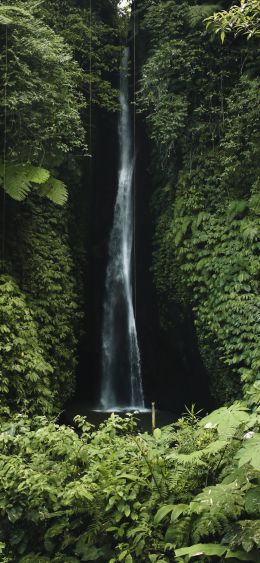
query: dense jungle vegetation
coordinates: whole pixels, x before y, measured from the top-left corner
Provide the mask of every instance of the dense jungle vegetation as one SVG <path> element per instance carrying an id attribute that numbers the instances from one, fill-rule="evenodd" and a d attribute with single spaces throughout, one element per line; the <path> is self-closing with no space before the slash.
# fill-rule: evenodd
<path id="1" fill-rule="evenodd" d="M 234 3 L 224 0 L 218 4 L 195 0 L 147 0 L 131 2 L 135 16 L 120 12 L 115 0 L 58 0 L 3 0 L 0 5 L 0 63 L 1 85 L 0 114 L 0 173 L 1 195 L 0 241 L 1 259 L 0 286 L 0 392 L 0 562 L 5 563 L 75 563 L 81 561 L 150 563 L 237 561 L 259 561 L 260 535 L 260 470 L 259 239 L 260 192 L 259 179 L 259 0 L 246 0 Z M 118 108 L 117 80 L 122 42 L 126 40 L 127 25 L 131 43 L 135 32 L 137 92 L 136 115 L 145 124 L 151 183 L 149 187 L 154 229 L 152 273 L 158 296 L 161 331 L 175 330 L 174 304 L 185 318 L 187 309 L 192 310 L 198 345 L 218 409 L 205 416 L 189 405 L 176 423 L 150 433 L 140 433 L 135 414 L 121 418 L 115 413 L 97 429 L 83 417 L 77 416 L 73 428 L 58 423 L 58 414 L 75 391 L 79 344 L 85 330 L 87 257 L 84 244 L 88 234 L 81 211 L 84 196 L 91 215 L 92 183 L 85 164 L 95 160 L 96 140 L 105 133 L 97 127 L 105 116 L 117 120 Z"/>

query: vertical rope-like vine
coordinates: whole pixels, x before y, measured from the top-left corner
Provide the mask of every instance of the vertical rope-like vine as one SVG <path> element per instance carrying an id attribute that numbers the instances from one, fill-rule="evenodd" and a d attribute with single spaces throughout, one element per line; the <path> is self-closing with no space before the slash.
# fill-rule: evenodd
<path id="1" fill-rule="evenodd" d="M 92 150 L 92 0 L 89 0 L 89 144 L 90 154 Z"/>
<path id="2" fill-rule="evenodd" d="M 133 191 L 134 189 L 133 208 L 133 243 L 134 279 L 134 294 L 133 298 L 135 317 L 136 319 L 137 313 L 137 287 L 136 264 L 136 0 L 133 0 L 133 137 L 134 159 L 133 184 L 134 182 Z"/>
<path id="3" fill-rule="evenodd" d="M 4 133 L 3 156 L 3 195 L 2 202 L 3 200 L 2 217 L 2 267 L 4 270 L 5 252 L 5 231 L 6 225 L 5 218 L 6 196 L 6 167 L 7 145 L 7 85 L 8 63 L 8 28 L 6 24 L 5 35 L 5 62 L 4 85 Z"/>

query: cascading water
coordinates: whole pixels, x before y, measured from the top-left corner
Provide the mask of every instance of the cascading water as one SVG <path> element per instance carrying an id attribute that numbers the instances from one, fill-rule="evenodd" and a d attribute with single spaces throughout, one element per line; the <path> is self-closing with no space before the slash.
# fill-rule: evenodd
<path id="1" fill-rule="evenodd" d="M 144 401 L 142 385 L 140 356 L 132 298 L 133 254 L 134 220 L 134 187 L 133 183 L 134 159 L 130 119 L 130 112 L 128 94 L 128 72 L 129 50 L 125 48 L 122 56 L 120 76 L 120 105 L 119 134 L 120 160 L 118 184 L 118 190 L 115 204 L 113 222 L 109 243 L 109 253 L 106 277 L 102 340 L 102 379 L 100 404 L 103 410 L 110 410 L 124 408 L 136 408 L 140 410 L 144 409 Z"/>

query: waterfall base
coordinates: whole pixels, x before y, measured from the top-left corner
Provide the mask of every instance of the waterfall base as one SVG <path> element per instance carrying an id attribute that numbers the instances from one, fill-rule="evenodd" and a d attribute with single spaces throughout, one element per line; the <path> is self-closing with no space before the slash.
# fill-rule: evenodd
<path id="1" fill-rule="evenodd" d="M 130 412 L 135 412 L 131 406 L 130 408 L 124 407 L 116 407 L 115 410 L 107 411 L 101 410 L 97 410 L 89 405 L 79 402 L 75 402 L 68 405 L 65 411 L 60 416 L 59 423 L 74 426 L 73 418 L 77 415 L 85 416 L 90 423 L 97 427 L 107 419 L 111 414 L 113 412 L 123 417 Z M 152 432 L 152 420 L 151 409 L 146 409 L 140 410 L 140 407 L 136 415 L 139 422 L 139 430 L 145 432 L 145 431 Z M 178 417 L 175 413 L 166 411 L 156 410 L 156 427 L 162 427 L 168 425 L 176 421 Z"/>
<path id="2" fill-rule="evenodd" d="M 112 412 L 117 413 L 130 413 L 128 412 L 134 413 L 132 412 L 141 413 L 148 413 L 152 410 L 144 407 L 134 406 L 124 406 L 120 407 L 115 405 L 114 407 L 111 407 L 107 409 L 101 408 L 95 408 L 94 407 L 93 412 L 97 412 L 112 413 Z"/>

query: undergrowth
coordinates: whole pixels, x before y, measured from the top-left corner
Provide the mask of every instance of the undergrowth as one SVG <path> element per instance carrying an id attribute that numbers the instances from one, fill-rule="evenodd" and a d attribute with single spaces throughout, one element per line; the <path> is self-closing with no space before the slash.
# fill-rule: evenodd
<path id="1" fill-rule="evenodd" d="M 114 414 L 96 430 L 84 417 L 75 417 L 75 428 L 61 426 L 43 417 L 36 417 L 32 420 L 21 414 L 1 424 L 0 493 L 0 545 L 2 562 L 37 563 L 75 563 L 80 561 L 169 563 L 173 561 L 259 561 L 257 552 L 260 542 L 259 497 L 260 488 L 259 477 L 260 451 L 259 410 L 239 401 L 230 407 L 222 407 L 200 420 L 194 410 L 187 411 L 176 423 L 150 434 L 140 434 L 135 416 L 129 414 L 124 419 Z"/>

